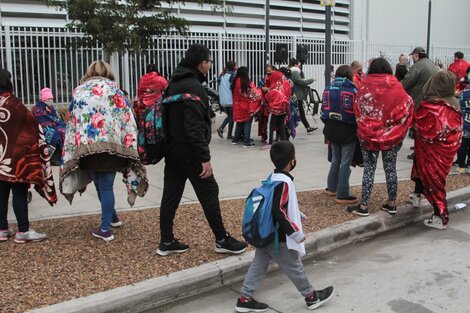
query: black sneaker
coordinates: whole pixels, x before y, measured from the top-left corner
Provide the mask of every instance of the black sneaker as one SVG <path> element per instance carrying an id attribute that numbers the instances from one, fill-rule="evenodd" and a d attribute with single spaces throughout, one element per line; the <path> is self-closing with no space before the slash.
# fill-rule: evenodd
<path id="1" fill-rule="evenodd" d="M 240 297 L 237 301 L 237 303 L 234 309 L 238 312 L 263 312 L 267 310 L 268 310 L 269 306 L 266 304 L 258 302 L 254 299 L 252 298 L 248 298 Z"/>
<path id="2" fill-rule="evenodd" d="M 382 205 L 381 209 L 384 211 L 385 211 L 392 215 L 395 215 L 397 212 L 396 206 L 392 206 L 387 203 L 387 204 Z"/>
<path id="3" fill-rule="evenodd" d="M 252 142 L 251 142 L 247 144 L 243 143 L 243 147 L 248 148 L 253 147 L 256 145 Z"/>
<path id="4" fill-rule="evenodd" d="M 161 256 L 167 256 L 174 253 L 182 253 L 186 252 L 189 248 L 189 246 L 185 244 L 178 241 L 178 240 L 174 239 L 171 243 L 165 243 L 161 242 L 157 250 L 157 254 Z"/>
<path id="5" fill-rule="evenodd" d="M 319 127 L 308 127 L 307 130 L 307 134 L 309 134 L 319 129 L 317 128 Z"/>
<path id="6" fill-rule="evenodd" d="M 341 204 L 353 204 L 357 203 L 357 197 L 351 196 L 347 196 L 349 197 L 341 198 L 336 198 L 336 203 Z"/>
<path id="7" fill-rule="evenodd" d="M 221 253 L 238 254 L 242 253 L 246 250 L 247 246 L 246 242 L 239 241 L 229 235 L 227 235 L 223 240 L 222 242 L 218 241 L 216 241 L 216 245 L 215 250 L 217 253 Z"/>
<path id="8" fill-rule="evenodd" d="M 217 128 L 217 133 L 220 138 L 223 138 L 223 128 L 222 130 L 219 126 L 219 128 Z"/>
<path id="9" fill-rule="evenodd" d="M 319 307 L 331 299 L 334 293 L 334 288 L 331 286 L 328 287 L 322 290 L 315 290 L 314 293 L 310 296 L 305 298 L 306 304 L 308 309 L 313 310 Z"/>
<path id="10" fill-rule="evenodd" d="M 365 217 L 365 216 L 369 216 L 369 212 L 368 212 L 367 208 L 362 208 L 360 204 L 356 204 L 358 205 L 349 206 L 347 207 L 347 211 L 350 213 Z"/>

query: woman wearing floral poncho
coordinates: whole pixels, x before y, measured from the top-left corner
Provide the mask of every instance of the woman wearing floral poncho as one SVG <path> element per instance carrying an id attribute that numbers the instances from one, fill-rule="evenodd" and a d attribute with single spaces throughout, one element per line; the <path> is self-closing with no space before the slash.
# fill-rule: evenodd
<path id="1" fill-rule="evenodd" d="M 109 227 L 118 227 L 122 224 L 115 210 L 115 201 L 113 189 L 113 185 L 117 170 L 121 172 L 128 191 L 128 203 L 133 206 L 136 196 L 144 196 L 148 186 L 145 169 L 139 160 L 136 137 L 137 132 L 136 123 L 129 102 L 117 85 L 114 74 L 109 64 L 103 61 L 95 61 L 89 67 L 79 86 L 74 91 L 68 114 L 64 148 L 62 154 L 62 164 L 60 174 L 60 191 L 71 203 L 76 192 L 83 192 L 88 184 L 93 180 L 101 203 L 102 217 L 101 226 L 91 232 L 93 236 L 108 241 L 115 239 Z"/>

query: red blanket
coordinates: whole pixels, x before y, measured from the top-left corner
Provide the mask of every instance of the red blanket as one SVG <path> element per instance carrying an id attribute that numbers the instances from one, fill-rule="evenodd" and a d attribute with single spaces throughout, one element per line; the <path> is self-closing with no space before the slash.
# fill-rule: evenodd
<path id="1" fill-rule="evenodd" d="M 444 226 L 448 221 L 448 215 L 445 186 L 446 178 L 450 171 L 454 157 L 460 146 L 462 134 L 462 114 L 449 104 L 443 100 L 434 98 L 421 102 L 415 114 L 415 162 L 412 171 L 412 178 L 419 177 L 423 183 L 425 196 L 431 204 L 439 210 Z"/>
<path id="2" fill-rule="evenodd" d="M 233 122 L 246 122 L 255 114 L 261 109 L 261 104 L 262 94 L 261 90 L 256 87 L 253 82 L 250 81 L 250 84 L 246 93 L 242 92 L 241 87 L 241 82 L 240 78 L 237 78 L 234 83 L 233 94 Z"/>
<path id="3" fill-rule="evenodd" d="M 401 84 L 393 75 L 383 74 L 369 74 L 363 79 L 361 88 L 357 91 L 357 99 L 354 107 L 358 128 L 358 136 L 362 147 L 367 150 L 372 151 L 380 151 L 389 150 L 402 142 L 412 121 L 413 109 L 413 99 L 406 93 Z"/>
<path id="4" fill-rule="evenodd" d="M 269 112 L 278 115 L 284 114 L 287 112 L 291 94 L 292 87 L 289 82 L 285 77 L 284 74 L 279 71 L 275 71 L 270 75 L 266 78 L 266 82 L 265 84 L 269 87 L 269 91 L 265 94 L 265 98 Z"/>
<path id="5" fill-rule="evenodd" d="M 0 93 L 0 180 L 15 183 L 29 183 L 34 184 L 37 191 L 43 197 L 52 205 L 57 202 L 55 187 L 49 160 L 51 156 L 41 128 L 33 115 L 21 102 L 18 98 L 14 97 L 8 92 Z"/>
<path id="6" fill-rule="evenodd" d="M 168 85 L 167 81 L 163 76 L 159 76 L 157 72 L 151 72 L 142 76 L 138 84 L 137 96 L 135 100 L 133 109 L 135 114 L 137 125 L 139 125 L 140 116 L 144 110 L 152 105 L 156 100 L 161 98 Z"/>

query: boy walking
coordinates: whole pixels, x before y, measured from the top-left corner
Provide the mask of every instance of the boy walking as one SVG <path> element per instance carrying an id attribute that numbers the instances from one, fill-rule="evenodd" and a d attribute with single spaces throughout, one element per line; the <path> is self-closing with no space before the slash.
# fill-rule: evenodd
<path id="1" fill-rule="evenodd" d="M 264 312 L 270 307 L 266 304 L 257 302 L 253 297 L 258 287 L 264 278 L 271 260 L 275 261 L 292 282 L 305 299 L 308 309 L 316 309 L 333 297 L 334 288 L 330 286 L 322 290 L 315 290 L 309 281 L 304 270 L 301 258 L 306 253 L 304 244 L 305 236 L 302 230 L 301 220 L 304 216 L 299 209 L 295 188 L 293 182 L 293 177 L 288 173 L 296 167 L 295 150 L 294 145 L 288 141 L 282 141 L 272 145 L 270 152 L 271 159 L 275 166 L 274 172 L 271 176 L 271 180 L 283 182 L 275 186 L 273 199 L 272 212 L 274 222 L 279 224 L 278 234 L 279 240 L 279 251 L 275 253 L 275 246 L 274 242 L 263 248 L 256 248 L 255 256 L 247 273 L 235 308 L 236 312 Z"/>

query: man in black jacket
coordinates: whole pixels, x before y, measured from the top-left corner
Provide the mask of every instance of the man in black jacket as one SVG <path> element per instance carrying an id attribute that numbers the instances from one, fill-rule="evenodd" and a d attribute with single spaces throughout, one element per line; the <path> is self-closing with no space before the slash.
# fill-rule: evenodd
<path id="1" fill-rule="evenodd" d="M 173 223 L 177 209 L 184 191 L 186 179 L 189 179 L 203 208 L 207 220 L 216 238 L 215 252 L 220 253 L 240 254 L 246 250 L 247 244 L 239 241 L 227 234 L 222 221 L 218 196 L 218 185 L 213 175 L 209 145 L 211 138 L 211 123 L 208 97 L 202 83 L 206 81 L 206 76 L 211 67 L 210 52 L 206 46 L 198 44 L 192 44 L 186 52 L 185 57 L 174 71 L 165 96 L 185 95 L 180 102 L 170 103 L 165 108 L 165 112 L 169 149 L 165 158 L 164 181 L 164 189 L 161 203 L 160 216 L 161 241 L 157 250 L 158 255 L 164 256 L 174 253 L 182 253 L 188 250 L 189 246 L 176 240 L 173 233 Z"/>

